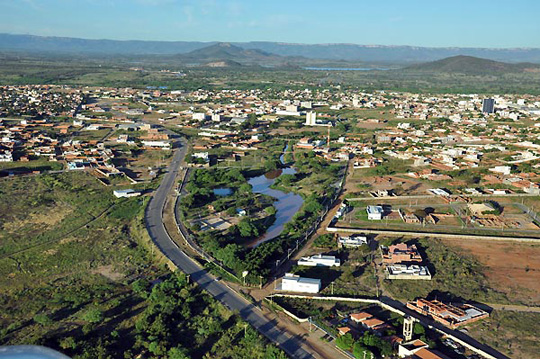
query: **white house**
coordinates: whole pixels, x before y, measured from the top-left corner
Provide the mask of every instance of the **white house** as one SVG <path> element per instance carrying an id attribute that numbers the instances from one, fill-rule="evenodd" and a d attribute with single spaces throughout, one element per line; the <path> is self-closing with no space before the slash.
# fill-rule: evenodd
<path id="1" fill-rule="evenodd" d="M 194 120 L 201 121 L 205 120 L 207 116 L 206 115 L 205 113 L 200 112 L 198 113 L 193 113 L 192 115 L 192 119 Z"/>
<path id="2" fill-rule="evenodd" d="M 490 168 L 489 171 L 502 174 L 505 175 L 510 175 L 511 171 L 511 167 L 509 166 L 495 166 L 494 168 Z"/>
<path id="3" fill-rule="evenodd" d="M 150 148 L 157 148 L 165 150 L 171 149 L 171 145 L 169 142 L 161 141 L 142 141 L 142 143 L 145 147 Z"/>
<path id="4" fill-rule="evenodd" d="M 2 155 L 0 152 L 0 162 L 11 162 L 13 161 L 13 157 L 11 152 L 7 150 Z"/>
<path id="5" fill-rule="evenodd" d="M 352 235 L 348 237 L 341 237 L 339 238 L 339 242 L 342 246 L 347 247 L 358 247 L 362 245 L 368 245 L 369 241 L 367 236 L 359 235 Z"/>
<path id="6" fill-rule="evenodd" d="M 317 254 L 310 257 L 303 257 L 298 261 L 298 265 L 309 266 L 323 266 L 330 267 L 334 266 L 339 267 L 340 265 L 340 260 L 334 256 L 328 255 Z"/>
<path id="7" fill-rule="evenodd" d="M 382 220 L 383 214 L 383 208 L 382 206 L 378 206 L 369 205 L 366 209 L 368 217 L 368 220 Z"/>
<path id="8" fill-rule="evenodd" d="M 416 280 L 414 279 L 423 280 L 431 280 L 431 274 L 426 266 L 416 265 L 409 265 L 399 263 L 395 264 L 388 264 L 386 267 L 386 275 L 387 279 L 409 279 Z"/>
<path id="9" fill-rule="evenodd" d="M 132 189 L 127 189 L 123 190 L 114 190 L 113 193 L 115 197 L 119 198 L 123 198 L 136 197 L 141 195 L 141 193 Z"/>
<path id="10" fill-rule="evenodd" d="M 282 277 L 281 286 L 282 291 L 296 292 L 317 293 L 321 290 L 321 279 L 305 278 L 290 273 L 286 273 L 284 277 Z"/>

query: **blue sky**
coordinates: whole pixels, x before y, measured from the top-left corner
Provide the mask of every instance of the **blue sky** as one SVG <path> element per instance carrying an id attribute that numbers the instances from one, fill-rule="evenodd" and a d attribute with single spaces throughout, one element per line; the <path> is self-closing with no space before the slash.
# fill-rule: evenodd
<path id="1" fill-rule="evenodd" d="M 114 39 L 209 41 L 272 41 L 302 43 L 347 43 L 393 45 L 484 47 L 540 47 L 540 0 L 380 0 L 376 1 L 350 0 L 321 1 L 317 0 L 73 0 L 0 0 L 0 32 L 5 33 L 76 37 L 96 39 Z"/>

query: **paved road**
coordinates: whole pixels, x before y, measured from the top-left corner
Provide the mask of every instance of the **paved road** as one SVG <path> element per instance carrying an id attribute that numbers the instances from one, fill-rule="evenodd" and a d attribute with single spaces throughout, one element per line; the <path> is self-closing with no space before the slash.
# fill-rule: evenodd
<path id="1" fill-rule="evenodd" d="M 148 204 L 145 215 L 146 225 L 151 238 L 164 255 L 168 258 L 202 288 L 230 309 L 239 313 L 242 318 L 286 352 L 292 357 L 302 359 L 315 358 L 301 339 L 293 337 L 277 328 L 277 323 L 266 318 L 262 313 L 259 308 L 250 303 L 231 289 L 222 283 L 217 281 L 181 250 L 172 240 L 167 233 L 163 224 L 163 210 L 166 198 L 175 183 L 175 178 L 186 152 L 186 144 L 184 140 L 179 140 L 174 146 L 181 146 L 176 149 L 168 172 L 164 177 L 161 184 Z"/>

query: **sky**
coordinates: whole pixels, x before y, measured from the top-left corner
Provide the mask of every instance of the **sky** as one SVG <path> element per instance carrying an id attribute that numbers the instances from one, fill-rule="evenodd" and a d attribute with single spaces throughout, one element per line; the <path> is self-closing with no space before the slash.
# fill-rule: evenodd
<path id="1" fill-rule="evenodd" d="M 351 43 L 369 45 L 404 45 L 438 47 L 485 47 L 490 48 L 531 47 L 540 48 L 540 0 L 378 0 L 373 1 L 355 0 L 168 0 L 0 0 L 0 33 L 72 37 L 94 39 L 184 41 L 218 41 L 233 42 L 256 41 L 272 41 L 292 43 Z"/>

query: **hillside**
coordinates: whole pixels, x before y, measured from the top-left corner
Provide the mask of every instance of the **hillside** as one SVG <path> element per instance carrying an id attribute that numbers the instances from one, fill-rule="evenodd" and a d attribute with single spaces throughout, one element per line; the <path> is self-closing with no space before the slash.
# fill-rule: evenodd
<path id="1" fill-rule="evenodd" d="M 244 65 L 262 65 L 283 63 L 287 59 L 259 50 L 247 50 L 228 43 L 217 43 L 203 48 L 192 51 L 186 54 L 175 55 L 174 58 L 185 63 L 192 63 L 210 66 L 211 67 L 224 67 Z"/>
<path id="2" fill-rule="evenodd" d="M 540 71 L 540 64 L 524 63 L 513 64 L 475 57 L 459 55 L 436 61 L 414 65 L 408 67 L 403 70 L 408 71 L 420 71 L 439 72 L 452 73 L 475 74 L 493 74 L 514 73 L 533 72 Z"/>
<path id="3" fill-rule="evenodd" d="M 408 46 L 391 46 L 347 44 L 297 44 L 274 42 L 244 42 L 230 44 L 246 50 L 258 50 L 280 56 L 299 56 L 312 59 L 323 59 L 335 61 L 341 60 L 384 63 L 407 64 L 439 60 L 450 56 L 465 55 L 506 62 L 527 62 L 540 63 L 540 49 L 532 48 L 499 49 L 479 48 L 467 48 L 447 47 L 443 48 Z M 54 52 L 60 54 L 68 53 L 73 54 L 132 55 L 165 55 L 184 54 L 216 44 L 217 42 L 169 41 L 139 41 L 97 40 L 61 37 L 48 37 L 29 35 L 0 34 L 0 51 Z"/>

